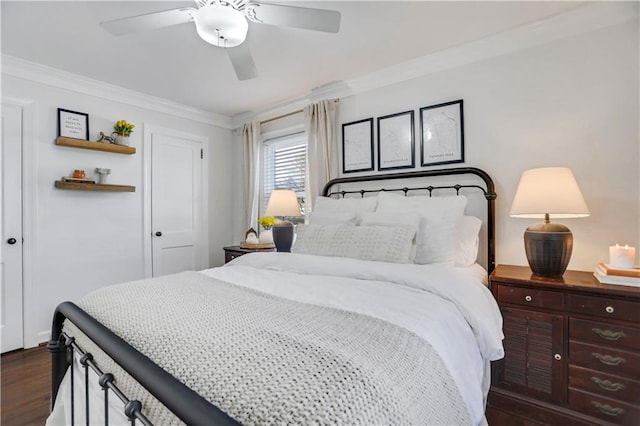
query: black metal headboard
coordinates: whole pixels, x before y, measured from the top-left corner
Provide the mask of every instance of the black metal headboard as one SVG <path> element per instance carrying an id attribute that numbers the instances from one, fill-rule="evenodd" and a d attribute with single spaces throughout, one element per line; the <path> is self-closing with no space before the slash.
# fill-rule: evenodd
<path id="1" fill-rule="evenodd" d="M 345 196 L 349 194 L 359 194 L 363 197 L 368 193 L 372 193 L 384 191 L 402 191 L 406 196 L 409 191 L 426 190 L 431 196 L 434 190 L 455 190 L 457 195 L 462 188 L 476 189 L 482 192 L 487 202 L 487 269 L 490 274 L 495 267 L 495 200 L 497 196 L 492 178 L 483 170 L 472 167 L 455 168 L 432 170 L 425 170 L 406 173 L 400 173 L 345 177 L 331 180 L 323 188 L 322 195 L 329 197 L 333 195 Z M 476 175 L 484 182 L 484 187 L 474 184 L 455 184 L 418 186 L 404 186 L 400 188 L 386 188 L 331 191 L 331 188 L 338 185 L 365 182 L 384 181 L 413 179 L 454 175 Z M 419 185 L 420 180 L 415 183 Z"/>

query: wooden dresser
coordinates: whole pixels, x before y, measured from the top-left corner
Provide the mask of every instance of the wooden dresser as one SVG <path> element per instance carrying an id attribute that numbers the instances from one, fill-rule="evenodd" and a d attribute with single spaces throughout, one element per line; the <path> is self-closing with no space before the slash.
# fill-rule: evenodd
<path id="1" fill-rule="evenodd" d="M 488 404 L 488 411 L 497 410 L 508 416 L 549 424 L 605 424 L 640 425 L 640 288 L 636 287 L 599 284 L 591 272 L 567 271 L 562 279 L 542 278 L 533 275 L 528 267 L 499 265 L 490 276 L 490 287 L 500 307 L 503 316 L 505 358 L 492 364 L 492 384 Z"/>
<path id="2" fill-rule="evenodd" d="M 223 248 L 225 255 L 225 264 L 238 257 L 248 253 L 259 252 L 271 252 L 275 251 L 275 248 L 271 248 L 251 249 L 242 247 L 239 245 L 234 246 L 228 246 Z"/>

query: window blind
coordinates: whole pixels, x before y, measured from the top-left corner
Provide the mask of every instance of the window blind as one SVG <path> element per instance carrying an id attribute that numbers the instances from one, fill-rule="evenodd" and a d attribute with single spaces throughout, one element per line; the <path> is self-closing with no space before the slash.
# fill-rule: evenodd
<path id="1" fill-rule="evenodd" d="M 303 199 L 305 190 L 306 166 L 306 138 L 304 133 L 295 134 L 265 141 L 263 152 L 263 172 L 262 187 L 260 205 L 260 216 L 264 215 L 271 192 L 275 189 L 291 189 L 295 191 L 299 199 Z"/>

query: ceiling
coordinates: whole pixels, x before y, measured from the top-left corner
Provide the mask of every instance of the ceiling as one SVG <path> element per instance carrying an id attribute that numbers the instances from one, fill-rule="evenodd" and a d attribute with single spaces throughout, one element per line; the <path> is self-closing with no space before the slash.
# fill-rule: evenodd
<path id="1" fill-rule="evenodd" d="M 199 39 L 192 23 L 119 37 L 112 36 L 98 25 L 102 21 L 194 5 L 191 1 L 102 1 L 42 2 L 1 0 L 1 53 L 66 71 L 195 108 L 229 117 L 261 109 L 307 95 L 312 89 L 333 83 L 352 80 L 397 64 L 503 32 L 579 7 L 582 2 L 429 1 L 392 2 L 368 1 L 305 1 L 287 2 L 268 0 L 273 3 L 337 10 L 342 16 L 340 32 L 335 34 L 249 23 L 248 42 L 259 73 L 258 79 L 238 81 L 226 52 Z"/>

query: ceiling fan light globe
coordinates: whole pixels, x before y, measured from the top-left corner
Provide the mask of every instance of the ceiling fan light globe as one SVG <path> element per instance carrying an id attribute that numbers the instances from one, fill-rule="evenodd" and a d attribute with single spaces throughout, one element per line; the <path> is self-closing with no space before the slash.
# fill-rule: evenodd
<path id="1" fill-rule="evenodd" d="M 246 38 L 248 27 L 248 23 L 243 13 L 236 10 L 229 6 L 225 6 L 218 4 L 210 4 L 197 10 L 194 17 L 197 32 L 202 39 L 213 45 L 221 47 L 234 47 L 243 43 Z"/>

